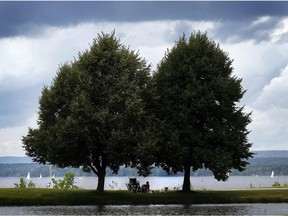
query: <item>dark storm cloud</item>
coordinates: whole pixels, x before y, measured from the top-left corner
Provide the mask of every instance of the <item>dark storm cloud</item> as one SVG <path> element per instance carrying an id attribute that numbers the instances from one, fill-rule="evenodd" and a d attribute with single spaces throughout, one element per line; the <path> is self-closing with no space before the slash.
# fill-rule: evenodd
<path id="1" fill-rule="evenodd" d="M 35 102 L 39 96 L 41 88 L 42 87 L 38 86 L 35 88 L 29 88 L 23 89 L 20 91 L 0 92 L 0 99 L 1 103 L 0 110 L 0 128 L 10 127 L 23 124 L 23 119 L 27 119 L 27 116 L 31 115 L 31 109 L 35 109 Z"/>
<path id="2" fill-rule="evenodd" d="M 269 38 L 271 33 L 277 24 L 280 20 L 280 18 L 278 17 L 271 17 L 270 16 L 268 21 L 262 23 L 254 24 L 252 23 L 256 20 L 243 20 L 239 21 L 235 20 L 236 21 L 227 20 L 222 22 L 215 31 L 216 38 L 224 42 L 232 38 L 233 42 L 236 42 L 241 41 L 247 39 L 252 39 L 256 42 L 260 42 L 263 41 L 272 39 L 270 38 Z"/>
<path id="3" fill-rule="evenodd" d="M 268 15 L 273 16 L 286 16 L 288 9 L 288 2 L 0 2 L 0 37 L 6 37 L 21 34 L 25 34 L 29 32 L 31 27 L 42 25 L 67 25 L 87 21 L 127 21 L 131 22 L 136 21 L 159 20 L 170 19 L 216 20 L 222 21 L 227 19 L 231 22 L 240 22 L 251 19 L 256 17 Z"/>

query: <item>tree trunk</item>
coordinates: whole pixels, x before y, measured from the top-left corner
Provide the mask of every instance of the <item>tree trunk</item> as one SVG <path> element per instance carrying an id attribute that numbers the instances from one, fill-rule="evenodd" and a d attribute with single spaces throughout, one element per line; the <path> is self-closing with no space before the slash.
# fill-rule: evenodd
<path id="1" fill-rule="evenodd" d="M 98 175 L 97 173 L 98 178 L 98 182 L 97 189 L 95 189 L 99 192 L 104 192 L 105 177 L 106 173 L 105 169 L 103 170 L 98 170 Z"/>
<path id="2" fill-rule="evenodd" d="M 190 185 L 190 169 L 191 171 L 190 167 L 191 168 L 188 164 L 188 166 L 184 166 L 184 180 L 182 190 L 184 192 L 190 192 L 191 188 L 190 187 L 191 183 Z"/>

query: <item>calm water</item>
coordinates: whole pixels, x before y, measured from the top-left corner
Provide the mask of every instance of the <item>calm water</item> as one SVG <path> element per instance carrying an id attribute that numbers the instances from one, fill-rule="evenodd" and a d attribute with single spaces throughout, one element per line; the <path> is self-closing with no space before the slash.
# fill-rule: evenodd
<path id="1" fill-rule="evenodd" d="M 115 205 L 95 206 L 44 206 L 22 207 L 0 207 L 0 215 L 283 215 L 288 214 L 288 204 L 236 204 L 216 205 L 149 205 L 148 206 L 142 205 L 135 206 L 127 205 Z"/>
<path id="2" fill-rule="evenodd" d="M 277 176 L 273 178 L 269 176 L 231 176 L 228 181 L 224 182 L 220 182 L 216 180 L 211 176 L 207 177 L 191 177 L 191 182 L 193 190 L 212 190 L 235 189 L 247 189 L 252 188 L 270 187 L 276 180 L 281 184 L 288 182 L 288 176 Z M 180 189 L 182 185 L 183 181 L 183 177 L 137 177 L 141 184 L 143 184 L 147 181 L 149 181 L 151 190 L 160 190 L 165 188 L 163 187 L 167 187 L 171 190 Z M 130 179 L 127 177 L 106 177 L 105 186 L 105 190 L 127 190 L 126 184 Z M 85 177 L 81 178 L 75 177 L 76 185 L 82 188 L 89 189 L 96 189 L 97 183 L 97 177 Z M 15 187 L 13 183 L 19 183 L 19 178 L 14 177 L 12 178 L 0 178 L 0 188 L 11 188 Z M 44 188 L 49 183 L 50 179 L 46 178 L 38 179 L 40 178 L 31 178 L 30 180 L 26 180 L 27 182 L 31 180 L 36 183 L 36 187 Z"/>

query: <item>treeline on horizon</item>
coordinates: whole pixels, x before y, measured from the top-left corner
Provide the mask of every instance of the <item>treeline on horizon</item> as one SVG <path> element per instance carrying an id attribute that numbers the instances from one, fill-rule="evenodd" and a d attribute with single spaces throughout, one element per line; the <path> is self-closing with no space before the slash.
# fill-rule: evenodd
<path id="1" fill-rule="evenodd" d="M 280 176 L 284 175 L 288 175 L 288 158 L 253 158 L 249 160 L 249 164 L 250 163 L 245 171 L 241 172 L 234 170 L 230 173 L 230 176 L 250 176 L 254 175 L 263 176 L 269 176 L 273 170 L 276 175 Z M 33 163 L 21 163 L 17 164 L 0 164 L 0 177 L 26 177 L 29 171 L 31 177 L 39 177 L 41 173 L 41 177 L 49 177 L 50 175 L 50 166 L 41 164 Z M 52 170 L 51 174 L 57 177 L 63 177 L 66 172 L 72 172 L 76 176 L 96 176 L 92 173 L 85 173 L 82 169 L 70 168 L 59 168 L 55 166 L 52 166 L 51 169 Z M 136 169 L 128 167 L 126 168 L 122 166 L 119 170 L 118 174 L 114 175 L 110 169 L 107 169 L 107 176 L 138 176 Z M 163 169 L 159 167 L 155 167 L 152 172 L 149 176 L 183 176 L 183 173 L 180 172 L 175 175 L 168 175 Z M 200 169 L 195 172 L 191 172 L 191 176 L 213 176 L 213 174 L 210 170 L 204 169 Z"/>

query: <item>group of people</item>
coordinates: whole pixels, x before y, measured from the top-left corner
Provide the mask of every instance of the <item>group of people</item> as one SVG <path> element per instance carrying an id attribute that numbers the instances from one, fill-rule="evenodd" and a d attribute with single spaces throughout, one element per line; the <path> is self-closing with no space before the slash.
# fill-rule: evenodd
<path id="1" fill-rule="evenodd" d="M 140 187 L 140 182 L 135 178 L 130 178 L 129 181 L 128 185 L 127 183 L 128 190 L 132 191 L 136 193 L 148 193 L 150 192 L 150 188 L 149 181 L 146 182 L 146 184 L 144 184 L 141 186 Z"/>

